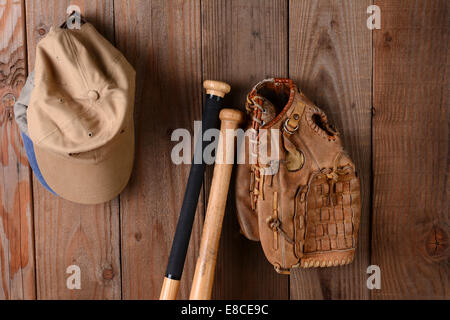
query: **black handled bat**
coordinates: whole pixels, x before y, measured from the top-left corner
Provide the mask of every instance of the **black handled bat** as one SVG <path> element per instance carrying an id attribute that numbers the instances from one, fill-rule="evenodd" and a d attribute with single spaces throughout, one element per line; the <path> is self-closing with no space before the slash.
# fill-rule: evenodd
<path id="1" fill-rule="evenodd" d="M 208 80 L 204 82 L 207 95 L 203 110 L 202 121 L 202 134 L 198 136 L 201 141 L 197 141 L 194 159 L 202 159 L 201 163 L 196 164 L 193 160 L 191 167 L 183 202 L 179 217 L 175 234 L 173 241 L 160 298 L 160 300 L 175 300 L 178 292 L 179 284 L 183 270 L 196 211 L 198 200 L 203 182 L 205 169 L 206 165 L 203 159 L 203 152 L 207 144 L 202 139 L 203 133 L 212 128 L 218 128 L 219 122 L 219 114 L 222 107 L 222 102 L 224 95 L 230 92 L 230 86 L 223 82 Z"/>

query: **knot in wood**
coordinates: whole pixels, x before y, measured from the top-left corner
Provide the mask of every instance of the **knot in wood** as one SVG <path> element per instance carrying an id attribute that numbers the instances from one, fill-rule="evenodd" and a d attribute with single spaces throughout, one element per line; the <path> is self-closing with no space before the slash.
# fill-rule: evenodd
<path id="1" fill-rule="evenodd" d="M 433 226 L 427 237 L 426 242 L 426 249 L 427 253 L 430 257 L 437 258 L 443 256 L 448 247 L 448 236 L 446 231 L 441 228 L 437 226 Z"/>
<path id="2" fill-rule="evenodd" d="M 6 93 L 2 98 L 2 104 L 4 108 L 12 108 L 14 105 L 16 101 L 16 98 L 14 94 L 10 93 Z"/>
<path id="3" fill-rule="evenodd" d="M 114 273 L 113 269 L 105 269 L 103 272 L 103 278 L 106 280 L 112 280 L 114 277 Z"/>

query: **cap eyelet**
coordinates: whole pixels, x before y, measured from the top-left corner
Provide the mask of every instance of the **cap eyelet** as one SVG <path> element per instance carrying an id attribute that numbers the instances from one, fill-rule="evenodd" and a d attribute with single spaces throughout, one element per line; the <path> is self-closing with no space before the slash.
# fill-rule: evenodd
<path id="1" fill-rule="evenodd" d="M 88 134 L 89 137 L 92 137 L 93 135 L 92 131 L 91 133 L 90 131 Z"/>
<path id="2" fill-rule="evenodd" d="M 99 100 L 100 96 L 99 92 L 95 90 L 90 90 L 88 93 L 88 98 L 93 101 L 95 101 Z"/>

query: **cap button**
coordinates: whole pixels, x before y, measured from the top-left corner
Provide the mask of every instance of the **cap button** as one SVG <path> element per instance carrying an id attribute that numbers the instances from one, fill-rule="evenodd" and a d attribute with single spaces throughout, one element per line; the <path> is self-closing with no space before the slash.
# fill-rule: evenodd
<path id="1" fill-rule="evenodd" d="M 88 93 L 89 100 L 90 99 L 95 101 L 98 100 L 100 98 L 100 94 L 95 90 L 90 90 Z"/>

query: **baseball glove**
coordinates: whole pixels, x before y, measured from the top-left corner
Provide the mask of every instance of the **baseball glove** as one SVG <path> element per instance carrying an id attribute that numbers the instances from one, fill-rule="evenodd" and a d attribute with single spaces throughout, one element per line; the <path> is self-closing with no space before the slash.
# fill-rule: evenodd
<path id="1" fill-rule="evenodd" d="M 268 79 L 257 84 L 247 97 L 246 109 L 249 115 L 246 138 L 239 151 L 240 160 L 237 168 L 236 187 L 237 214 L 242 233 L 250 240 L 260 241 L 266 256 L 277 272 L 288 273 L 293 267 L 326 267 L 344 265 L 353 261 L 359 228 L 361 204 L 360 195 L 360 184 L 354 164 L 344 150 L 338 133 L 328 121 L 326 115 L 300 92 L 290 79 Z"/>

